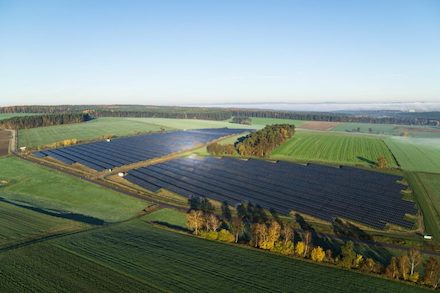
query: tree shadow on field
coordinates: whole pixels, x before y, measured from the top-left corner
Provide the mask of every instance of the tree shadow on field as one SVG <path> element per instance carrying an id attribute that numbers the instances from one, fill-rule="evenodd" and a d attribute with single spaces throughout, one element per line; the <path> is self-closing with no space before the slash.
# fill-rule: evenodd
<path id="1" fill-rule="evenodd" d="M 303 231 L 307 231 L 311 232 L 312 236 L 312 241 L 313 245 L 322 247 L 325 250 L 329 249 L 332 250 L 333 254 L 339 254 L 340 252 L 340 243 L 338 243 L 333 239 L 326 235 L 319 233 L 316 232 L 316 231 L 300 214 L 296 213 L 295 216 L 296 221 L 300 226 Z"/>
<path id="2" fill-rule="evenodd" d="M 340 238 L 345 241 L 352 240 L 355 244 L 355 250 L 366 258 L 371 258 L 385 265 L 388 263 L 392 256 L 392 254 L 384 247 L 377 245 L 370 245 L 374 243 L 374 239 L 365 231 L 349 222 L 344 221 L 338 218 L 336 218 L 332 223 L 334 233 Z"/>
<path id="3" fill-rule="evenodd" d="M 180 231 L 185 232 L 191 232 L 190 230 L 181 226 L 172 224 L 166 222 L 160 221 L 152 221 L 151 223 L 163 226 L 171 229 Z"/>
<path id="4" fill-rule="evenodd" d="M 375 161 L 373 161 L 364 157 L 358 156 L 357 155 L 357 159 L 363 162 L 365 162 L 371 165 L 376 166 L 377 164 L 377 162 Z"/>
<path id="5" fill-rule="evenodd" d="M 90 216 L 70 212 L 66 211 L 50 209 L 46 209 L 33 206 L 8 200 L 0 196 L 0 202 L 2 202 L 37 212 L 43 214 L 51 216 L 75 221 L 93 225 L 104 225 L 105 221 L 101 219 Z"/>

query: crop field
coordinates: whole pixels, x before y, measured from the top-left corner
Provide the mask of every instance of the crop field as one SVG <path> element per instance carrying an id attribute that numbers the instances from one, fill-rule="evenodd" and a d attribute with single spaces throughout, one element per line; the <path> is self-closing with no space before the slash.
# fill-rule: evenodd
<path id="1" fill-rule="evenodd" d="M 304 123 L 300 126 L 300 127 L 304 129 L 313 130 L 323 131 L 327 131 L 331 130 L 338 125 L 339 125 L 339 122 L 318 121 L 317 121 L 308 121 Z"/>
<path id="2" fill-rule="evenodd" d="M 47 169 L 35 164 L 13 157 L 0 158 L 0 180 L 6 180 L 8 184 L 0 188 L 0 196 L 7 199 L 28 204 L 37 207 L 45 208 L 60 212 L 66 212 L 78 214 L 78 217 L 85 216 L 108 222 L 121 221 L 136 215 L 144 208 L 149 205 L 147 202 L 130 197 L 57 171 Z"/>
<path id="3" fill-rule="evenodd" d="M 190 129 L 213 128 L 240 128 L 253 129 L 258 128 L 252 125 L 246 125 L 231 123 L 228 121 L 198 120 L 200 119 L 181 119 L 159 118 L 126 118 L 132 121 L 154 124 L 159 125 L 173 129 Z"/>
<path id="4" fill-rule="evenodd" d="M 384 124 L 364 123 L 341 123 L 331 130 L 336 131 L 356 132 L 365 133 L 379 134 L 390 135 L 399 135 L 397 131 L 396 130 L 396 125 L 390 124 Z M 359 131 L 357 130 L 359 127 Z"/>
<path id="5" fill-rule="evenodd" d="M 109 141 L 103 141 L 66 147 L 33 153 L 35 156 L 40 157 L 50 156 L 66 164 L 80 163 L 97 171 L 101 171 L 152 159 L 165 156 L 174 153 L 191 149 L 222 137 L 242 133 L 245 129 L 212 128 L 214 129 L 206 129 L 182 131 L 176 131 L 164 133 L 158 133 L 129 137 L 121 138 Z"/>
<path id="6" fill-rule="evenodd" d="M 378 157 L 383 155 L 388 163 L 389 167 L 398 167 L 391 153 L 388 149 L 386 144 L 380 138 L 356 135 L 329 133 L 303 132 L 298 131 L 293 138 L 283 144 L 272 152 L 271 158 L 283 160 L 292 160 L 309 162 L 321 162 L 339 164 L 376 165 Z"/>
<path id="7" fill-rule="evenodd" d="M 86 122 L 36 128 L 20 130 L 18 140 L 20 146 L 34 147 L 38 146 L 42 146 L 68 139 L 76 139 L 80 141 L 85 140 L 99 139 L 105 136 L 123 136 L 134 135 L 140 133 L 159 131 L 163 128 L 166 129 L 169 127 L 157 125 L 152 123 L 138 121 L 126 118 L 99 118 Z"/>
<path id="8" fill-rule="evenodd" d="M 343 123 L 338 125 L 331 130 L 336 131 L 343 131 L 348 132 L 376 134 L 395 136 L 404 136 L 426 138 L 440 138 L 440 128 L 436 127 L 422 126 L 406 126 L 391 124 L 385 124 L 363 123 Z"/>
<path id="9" fill-rule="evenodd" d="M 163 188 L 187 197 L 196 196 L 206 197 L 221 201 L 228 201 L 232 206 L 244 201 L 249 201 L 258 204 L 267 209 L 273 209 L 286 215 L 292 210 L 319 218 L 330 222 L 335 217 L 342 217 L 366 224 L 382 230 L 387 222 L 409 228 L 413 227 L 413 223 L 404 219 L 405 214 L 416 214 L 414 203 L 402 199 L 401 191 L 404 186 L 396 182 L 402 177 L 348 167 L 338 168 L 316 165 L 307 166 L 283 162 L 273 163 L 260 160 L 250 160 L 246 161 L 229 158 L 220 159 L 211 157 L 201 158 L 193 158 L 189 157 L 176 159 L 129 171 L 125 179 L 151 191 L 156 192 Z M 381 201 L 380 207 L 376 204 Z"/>
<path id="10" fill-rule="evenodd" d="M 421 207 L 425 226 L 427 233 L 433 235 L 434 240 L 440 240 L 440 174 L 423 173 L 407 172 L 406 176 L 415 194 L 417 201 Z"/>
<path id="11" fill-rule="evenodd" d="M 261 252 L 251 249 L 201 239 L 152 227 L 140 218 L 126 223 L 53 240 L 0 254 L 0 269 L 2 273 L 1 292 L 32 290 L 41 292 L 56 291 L 105 291 L 127 292 L 144 291 L 239 292 L 248 292 L 289 291 L 293 289 L 297 292 L 326 292 L 330 291 L 347 292 L 420 292 L 425 290 L 404 284 L 340 269 Z"/>
<path id="12" fill-rule="evenodd" d="M 298 127 L 299 126 L 307 121 L 301 120 L 288 119 L 272 118 L 264 118 L 254 117 L 250 117 L 251 119 L 252 125 L 259 126 L 259 127 L 267 125 L 280 124 L 292 124 Z"/>
<path id="13" fill-rule="evenodd" d="M 0 196 L 0 248 L 16 243 L 47 236 L 56 233 L 61 233 L 81 229 L 86 226 L 82 223 L 51 216 L 9 203 L 3 201 Z"/>
<path id="14" fill-rule="evenodd" d="M 393 153 L 402 169 L 409 171 L 427 172 L 440 173 L 440 140 L 438 139 L 403 138 L 397 137 L 392 137 L 385 140 L 386 143 Z"/>

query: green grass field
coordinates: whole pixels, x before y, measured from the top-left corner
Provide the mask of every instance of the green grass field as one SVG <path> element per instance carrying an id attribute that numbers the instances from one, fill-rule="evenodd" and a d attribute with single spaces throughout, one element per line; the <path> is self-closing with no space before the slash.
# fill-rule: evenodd
<path id="1" fill-rule="evenodd" d="M 147 202 L 130 197 L 60 172 L 44 168 L 38 165 L 13 157 L 0 158 L 0 180 L 7 180 L 9 184 L 0 188 L 0 197 L 29 204 L 32 206 L 76 213 L 93 217 L 106 221 L 120 221 L 134 216 L 147 206 Z"/>
<path id="2" fill-rule="evenodd" d="M 179 129 L 217 128 L 227 127 L 230 128 L 245 128 L 252 129 L 256 127 L 252 126 L 242 125 L 231 123 L 224 121 L 196 120 L 192 119 L 176 119 L 154 118 L 100 118 L 87 122 L 71 124 L 19 130 L 19 146 L 33 147 L 46 145 L 67 139 L 90 140 L 102 138 L 107 135 L 118 136 L 126 136 L 149 132 L 159 131 L 162 129 L 168 130 Z"/>
<path id="3" fill-rule="evenodd" d="M 331 130 L 334 131 L 344 131 L 351 132 L 355 129 L 357 132 L 357 128 L 360 128 L 360 132 L 363 133 L 381 134 L 390 135 L 399 135 L 397 131 L 396 130 L 396 125 L 390 124 L 385 124 L 363 123 L 341 123 Z M 371 128 L 371 132 L 368 130 Z"/>
<path id="4" fill-rule="evenodd" d="M 211 128 L 225 128 L 223 127 L 231 128 L 235 128 L 252 129 L 256 128 L 254 126 L 237 124 L 226 121 L 199 120 L 195 119 L 180 119 L 158 118 L 128 118 L 129 120 L 134 121 L 145 123 L 149 123 L 159 125 L 173 129 L 188 129 Z"/>
<path id="5" fill-rule="evenodd" d="M 73 231 L 86 228 L 87 225 L 74 221 L 55 217 L 34 211 L 5 202 L 0 202 L 0 248 L 20 242 L 28 241 L 34 239 L 44 237 L 49 235 Z"/>
<path id="6" fill-rule="evenodd" d="M 409 126 L 389 124 L 360 123 L 341 123 L 331 130 L 334 131 L 357 132 L 358 127 L 360 133 L 366 133 L 386 135 L 395 136 L 401 136 L 404 134 L 410 137 L 429 138 L 440 138 L 440 129 L 435 127 L 423 126 Z"/>
<path id="7" fill-rule="evenodd" d="M 408 180 L 414 192 L 416 199 L 422 210 L 424 222 L 427 233 L 433 235 L 434 241 L 440 241 L 440 174 L 406 172 L 405 176 Z"/>
<path id="8" fill-rule="evenodd" d="M 292 124 L 298 127 L 299 126 L 307 121 L 301 120 L 285 119 L 271 118 L 267 118 L 251 117 L 252 125 L 263 125 L 263 126 L 267 125 L 280 124 Z"/>
<path id="9" fill-rule="evenodd" d="M 271 158 L 284 160 L 311 161 L 339 164 L 350 164 L 371 165 L 376 163 L 379 156 L 384 155 L 390 167 L 397 167 L 395 160 L 385 144 L 380 138 L 357 135 L 315 132 L 296 132 L 294 137 L 273 151 Z"/>
<path id="10" fill-rule="evenodd" d="M 87 122 L 61 125 L 19 130 L 19 145 L 22 146 L 32 147 L 50 144 L 67 139 L 88 140 L 102 138 L 106 135 L 121 136 L 134 135 L 138 133 L 142 133 L 154 131 L 160 131 L 161 126 L 155 124 L 123 118 L 100 118 Z"/>
<path id="11" fill-rule="evenodd" d="M 0 254 L 0 269 L 2 273 L 1 292 L 20 291 L 103 291 L 126 292 L 142 291 L 207 292 L 285 292 L 289 291 L 304 292 L 423 292 L 423 289 L 396 282 L 352 272 L 253 250 L 197 238 L 156 228 L 146 223 L 145 219 L 138 219 L 126 223 L 86 232 L 53 240 Z"/>
<path id="12" fill-rule="evenodd" d="M 440 139 L 431 139 L 409 138 L 391 137 L 393 138 L 387 138 L 385 141 L 393 153 L 403 170 L 411 171 L 428 172 L 440 173 Z"/>
<path id="13" fill-rule="evenodd" d="M 168 208 L 164 208 L 147 215 L 143 217 L 144 220 L 153 222 L 164 223 L 178 228 L 185 229 L 187 228 L 186 223 L 186 214 L 183 212 L 173 209 Z"/>

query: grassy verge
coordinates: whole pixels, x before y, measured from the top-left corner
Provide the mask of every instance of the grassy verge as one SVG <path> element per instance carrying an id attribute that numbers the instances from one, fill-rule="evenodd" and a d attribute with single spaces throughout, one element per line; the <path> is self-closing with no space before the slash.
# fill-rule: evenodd
<path id="1" fill-rule="evenodd" d="M 81 180 L 77 178 L 58 171 L 51 170 L 15 157 L 7 157 L 0 160 L 0 180 L 4 180 L 9 183 L 0 188 L 0 197 L 42 208 L 51 209 L 61 212 L 70 212 L 97 218 L 105 221 L 111 222 L 124 220 L 134 216 L 150 204 L 144 201 L 130 197 L 94 184 Z"/>
<path id="2" fill-rule="evenodd" d="M 437 242 L 440 241 L 440 174 L 419 173 L 411 172 L 406 172 L 405 176 L 408 180 L 411 187 L 413 189 L 416 200 L 422 211 L 425 228 L 428 234 L 433 235 L 433 240 Z"/>

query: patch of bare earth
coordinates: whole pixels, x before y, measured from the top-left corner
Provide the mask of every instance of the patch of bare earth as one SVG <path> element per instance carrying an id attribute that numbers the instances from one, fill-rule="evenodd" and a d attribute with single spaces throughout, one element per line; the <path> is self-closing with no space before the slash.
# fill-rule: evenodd
<path id="1" fill-rule="evenodd" d="M 311 130 L 317 130 L 326 131 L 331 130 L 335 127 L 340 124 L 339 122 L 335 122 L 317 121 L 308 121 L 310 122 L 306 122 L 300 125 L 299 128 Z"/>

